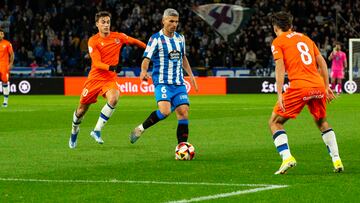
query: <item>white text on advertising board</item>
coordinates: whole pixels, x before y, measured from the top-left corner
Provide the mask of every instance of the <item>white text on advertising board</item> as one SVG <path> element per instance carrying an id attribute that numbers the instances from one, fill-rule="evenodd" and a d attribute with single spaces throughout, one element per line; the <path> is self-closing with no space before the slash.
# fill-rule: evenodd
<path id="1" fill-rule="evenodd" d="M 145 81 L 144 81 L 140 83 L 140 85 L 136 83 L 135 84 L 131 82 L 127 82 L 120 84 L 118 84 L 119 87 L 121 92 L 126 93 L 150 93 L 154 92 L 154 85 L 149 83 Z"/>
<path id="2" fill-rule="evenodd" d="M 277 92 L 277 88 L 276 83 L 272 83 L 268 81 L 264 81 L 262 84 L 262 88 L 261 92 L 268 93 L 272 93 Z M 289 83 L 285 83 L 283 86 L 283 90 L 285 91 L 289 86 Z"/>

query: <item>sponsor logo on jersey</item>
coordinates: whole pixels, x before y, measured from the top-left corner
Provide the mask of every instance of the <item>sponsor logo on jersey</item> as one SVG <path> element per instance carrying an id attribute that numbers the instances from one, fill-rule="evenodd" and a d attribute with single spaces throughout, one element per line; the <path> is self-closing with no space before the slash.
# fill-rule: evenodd
<path id="1" fill-rule="evenodd" d="M 175 50 L 174 50 L 170 52 L 169 55 L 169 59 L 173 61 L 177 61 L 180 60 L 181 56 L 181 53 L 179 51 Z"/>

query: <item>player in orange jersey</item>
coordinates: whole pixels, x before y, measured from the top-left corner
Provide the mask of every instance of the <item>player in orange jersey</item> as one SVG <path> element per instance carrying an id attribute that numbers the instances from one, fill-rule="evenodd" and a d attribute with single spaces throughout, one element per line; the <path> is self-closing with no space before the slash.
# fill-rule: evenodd
<path id="1" fill-rule="evenodd" d="M 329 86 L 329 82 L 327 65 L 314 42 L 306 36 L 300 33 L 292 31 L 292 21 L 293 17 L 289 13 L 283 12 L 277 12 L 272 17 L 272 23 L 274 31 L 277 36 L 274 40 L 271 48 L 276 66 L 276 80 L 278 99 L 270 119 L 269 124 L 273 137 L 275 145 L 283 161 L 279 169 L 275 174 L 284 174 L 290 168 L 296 165 L 296 159 L 291 155 L 288 143 L 288 138 L 283 126 L 288 119 L 297 117 L 306 104 L 314 119 L 316 124 L 322 133 L 323 140 L 326 145 L 333 162 L 335 172 L 340 172 L 344 169 L 340 158 L 335 134 L 326 120 L 326 103 L 335 98 L 334 94 Z M 283 93 L 284 76 L 286 71 L 290 82 L 290 87 Z"/>
<path id="2" fill-rule="evenodd" d="M 4 97 L 3 107 L 7 107 L 8 105 L 9 87 L 9 77 L 10 71 L 13 65 L 14 59 L 14 54 L 12 46 L 10 42 L 4 39 L 4 33 L 3 29 L 0 28 L 0 76 L 2 84 L 2 88 Z"/>
<path id="3" fill-rule="evenodd" d="M 72 129 L 69 141 L 69 148 L 75 148 L 77 144 L 77 136 L 79 132 L 79 126 L 86 112 L 91 104 L 97 102 L 98 95 L 101 95 L 107 99 L 107 102 L 102 109 L 96 125 L 94 129 L 90 134 L 98 144 L 103 144 L 103 141 L 101 137 L 101 130 L 113 113 L 119 98 L 120 90 L 116 82 L 117 76 L 117 72 L 121 72 L 118 65 L 119 61 L 120 51 L 124 44 L 128 44 L 135 45 L 142 48 L 146 47 L 145 43 L 119 32 L 110 32 L 110 26 L 111 14 L 106 11 L 100 11 L 95 16 L 95 21 L 99 32 L 91 37 L 88 42 L 88 50 L 92 61 L 91 70 L 83 88 L 79 105 L 73 115 Z"/>

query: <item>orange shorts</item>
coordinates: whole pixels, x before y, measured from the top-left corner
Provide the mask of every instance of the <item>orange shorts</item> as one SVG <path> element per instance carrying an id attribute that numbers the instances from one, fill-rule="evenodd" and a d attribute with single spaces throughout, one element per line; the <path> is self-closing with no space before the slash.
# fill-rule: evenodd
<path id="1" fill-rule="evenodd" d="M 9 79 L 9 71 L 7 70 L 2 70 L 4 69 L 0 70 L 0 76 L 2 83 L 7 83 Z"/>
<path id="2" fill-rule="evenodd" d="M 111 89 L 115 89 L 120 91 L 120 89 L 116 81 L 117 80 L 98 80 L 88 79 L 84 84 L 84 86 L 81 94 L 80 101 L 81 104 L 89 104 L 96 103 L 97 101 L 97 97 L 101 94 L 104 98 L 106 93 L 106 92 L 110 90 Z"/>
<path id="3" fill-rule="evenodd" d="M 294 89 L 288 88 L 284 94 L 283 93 L 283 97 L 285 112 L 283 112 L 279 107 L 277 102 L 274 107 L 273 112 L 285 118 L 295 118 L 301 112 L 305 105 L 307 105 L 310 112 L 315 119 L 318 120 L 326 117 L 326 95 L 325 88 L 310 88 Z"/>

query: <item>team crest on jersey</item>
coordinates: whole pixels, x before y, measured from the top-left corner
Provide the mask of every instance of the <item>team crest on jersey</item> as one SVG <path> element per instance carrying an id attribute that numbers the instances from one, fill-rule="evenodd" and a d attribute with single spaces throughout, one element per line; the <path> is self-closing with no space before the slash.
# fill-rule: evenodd
<path id="1" fill-rule="evenodd" d="M 170 52 L 168 58 L 169 56 L 169 59 L 173 61 L 177 61 L 180 60 L 181 54 L 179 51 L 175 50 L 174 50 Z"/>
<path id="2" fill-rule="evenodd" d="M 119 38 L 115 38 L 115 43 L 118 44 L 120 43 L 120 39 Z"/>

